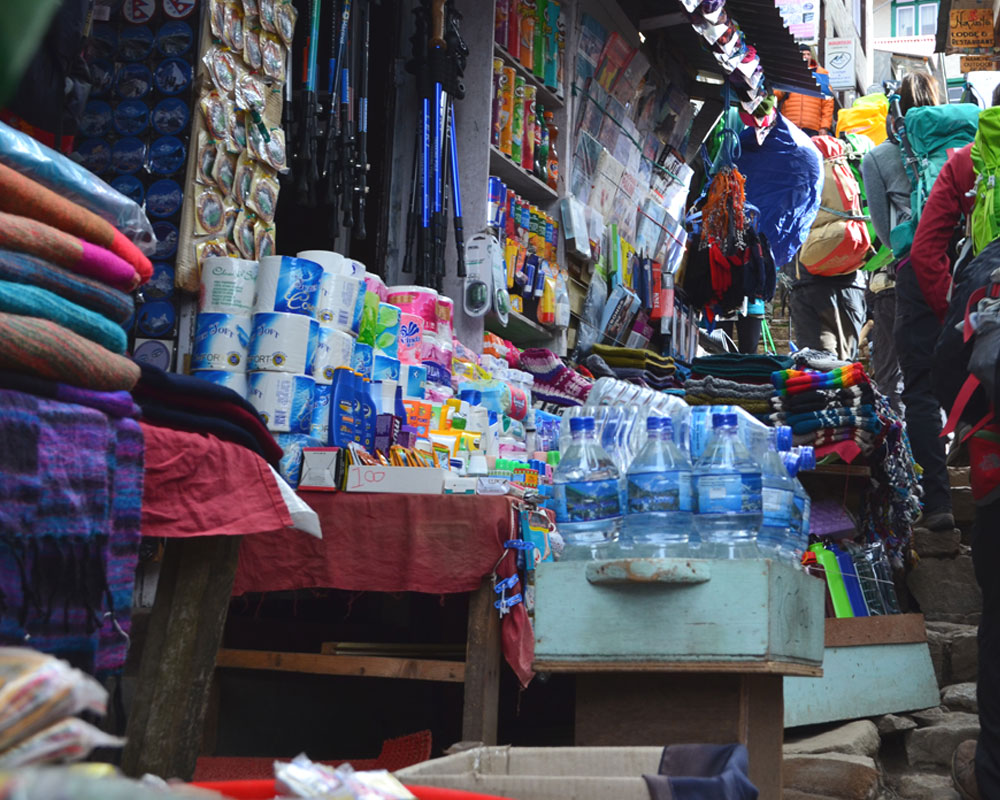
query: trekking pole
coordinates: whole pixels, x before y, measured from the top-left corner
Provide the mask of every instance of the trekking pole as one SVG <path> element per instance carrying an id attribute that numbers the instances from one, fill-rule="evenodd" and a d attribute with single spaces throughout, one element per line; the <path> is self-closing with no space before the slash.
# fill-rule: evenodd
<path id="1" fill-rule="evenodd" d="M 428 59 L 431 78 L 433 82 L 433 133 L 431 139 L 431 178 L 433 182 L 433 203 L 431 219 L 432 243 L 431 247 L 433 275 L 440 276 L 444 270 L 444 221 L 442 210 L 443 156 L 444 130 L 447 96 L 443 86 L 446 72 L 445 11 L 445 0 L 432 0 L 430 12 L 430 28 L 428 40 Z"/>
<path id="2" fill-rule="evenodd" d="M 353 33 L 345 48 L 343 67 L 341 71 L 341 93 L 340 98 L 342 123 L 340 149 L 340 189 L 343 200 L 343 226 L 349 230 L 353 227 L 353 196 L 351 174 L 353 168 L 355 139 L 352 89 L 351 82 L 353 49 L 352 42 L 354 38 Z M 353 22 L 356 26 L 357 14 Z"/>
<path id="3" fill-rule="evenodd" d="M 417 231 L 418 203 L 418 187 L 420 179 L 419 170 L 419 159 L 421 136 L 419 130 L 414 140 L 411 180 L 410 202 L 408 211 L 405 241 L 401 271 L 408 274 L 413 272 L 414 249 Z"/>
<path id="4" fill-rule="evenodd" d="M 302 137 L 300 145 L 301 160 L 297 181 L 297 188 L 300 205 L 309 206 L 314 204 L 314 192 L 318 176 L 318 172 L 315 155 L 315 143 L 317 132 L 317 100 L 315 91 L 320 10 L 320 0 L 312 0 L 310 15 L 310 31 L 307 48 L 307 63 L 303 78 L 305 112 L 303 119 Z"/>
<path id="5" fill-rule="evenodd" d="M 340 133 L 340 106 L 338 101 L 340 78 L 340 69 L 346 44 L 351 10 L 351 0 L 344 0 L 339 15 L 335 15 L 331 30 L 331 55 L 329 61 L 329 76 L 328 80 L 329 98 L 328 121 L 325 144 L 322 173 L 326 181 L 325 202 L 332 207 L 330 215 L 331 228 L 329 233 L 334 244 L 339 235 L 339 218 L 337 206 L 339 194 L 336 190 L 337 144 Z"/>
<path id="6" fill-rule="evenodd" d="M 456 134 L 455 127 L 454 102 L 453 101 L 450 116 L 450 148 L 451 182 L 454 210 L 454 231 L 457 257 L 456 276 L 460 278 L 466 278 L 466 266 L 464 252 L 464 235 L 459 176 L 459 171 Z"/>
<path id="7" fill-rule="evenodd" d="M 357 211 L 354 235 L 361 240 L 367 239 L 365 223 L 368 165 L 367 140 L 368 118 L 368 87 L 370 16 L 370 0 L 361 0 L 360 8 L 361 46 L 359 70 L 357 141 L 357 157 L 355 165 L 356 175 L 354 189 L 357 199 Z"/>
<path id="8" fill-rule="evenodd" d="M 287 51 L 286 68 L 286 79 L 284 85 L 283 125 L 285 134 L 286 150 L 286 164 L 291 166 L 295 157 L 294 150 L 294 114 L 292 70 L 293 64 L 292 50 L 290 46 Z"/>

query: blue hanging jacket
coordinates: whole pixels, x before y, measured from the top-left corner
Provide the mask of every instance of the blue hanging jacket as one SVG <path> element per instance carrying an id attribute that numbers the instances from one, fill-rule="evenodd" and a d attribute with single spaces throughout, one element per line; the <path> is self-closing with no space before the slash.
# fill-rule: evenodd
<path id="1" fill-rule="evenodd" d="M 741 153 L 735 164 L 746 180 L 745 189 L 747 201 L 760 209 L 759 231 L 764 234 L 770 245 L 775 265 L 780 267 L 790 262 L 806 239 L 818 212 L 823 188 L 824 176 L 822 157 L 808 136 L 781 114 L 761 145 L 757 143 L 755 129 L 746 129 L 740 135 Z"/>

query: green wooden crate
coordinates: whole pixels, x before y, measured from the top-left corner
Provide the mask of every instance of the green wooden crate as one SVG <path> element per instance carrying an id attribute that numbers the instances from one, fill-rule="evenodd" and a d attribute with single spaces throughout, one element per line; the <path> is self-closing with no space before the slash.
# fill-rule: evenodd
<path id="1" fill-rule="evenodd" d="M 824 587 L 822 581 L 783 563 L 767 560 L 619 559 L 600 561 L 572 561 L 540 564 L 536 573 L 535 647 L 536 670 L 570 671 L 697 668 L 818 675 L 824 651 Z"/>

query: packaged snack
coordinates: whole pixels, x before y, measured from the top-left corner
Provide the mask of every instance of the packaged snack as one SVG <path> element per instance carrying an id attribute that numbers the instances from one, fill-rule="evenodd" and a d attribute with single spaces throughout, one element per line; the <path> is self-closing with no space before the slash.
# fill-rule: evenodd
<path id="1" fill-rule="evenodd" d="M 275 6 L 275 26 L 279 35 L 286 47 L 291 47 L 294 35 L 294 30 L 297 17 L 297 13 L 290 0 L 283 0 L 280 4 Z"/>
<path id="2" fill-rule="evenodd" d="M 246 118 L 244 113 L 234 113 L 230 121 L 231 124 L 227 144 L 230 152 L 240 153 L 247 149 L 248 144 L 247 135 Z"/>
<path id="3" fill-rule="evenodd" d="M 232 53 L 217 46 L 212 46 L 204 55 L 203 60 L 216 87 L 224 94 L 229 94 L 233 92 L 235 87 L 237 74 L 235 58 Z"/>
<path id="4" fill-rule="evenodd" d="M 260 77 L 252 74 L 247 70 L 241 68 L 237 79 L 235 83 L 234 96 L 236 107 L 242 111 L 252 110 L 262 113 L 266 105 L 266 92 L 263 81 Z"/>
<path id="5" fill-rule="evenodd" d="M 263 221 L 257 221 L 255 228 L 255 259 L 259 261 L 260 259 L 274 254 L 275 244 L 275 228 L 273 223 L 266 223 Z"/>
<path id="6" fill-rule="evenodd" d="M 227 241 L 226 244 L 226 255 L 231 258 L 241 258 L 242 254 L 235 244 Z"/>
<path id="7" fill-rule="evenodd" d="M 245 30 L 243 57 L 245 63 L 253 70 L 260 70 L 262 67 L 262 58 L 260 40 L 260 31 L 257 27 Z"/>
<path id="8" fill-rule="evenodd" d="M 236 203 L 228 199 L 225 201 L 224 220 L 224 232 L 227 246 L 232 244 L 235 249 L 235 226 L 237 218 L 241 209 Z"/>
<path id="9" fill-rule="evenodd" d="M 195 248 L 196 254 L 196 259 L 200 270 L 205 260 L 210 257 L 224 257 L 228 255 L 226 242 L 220 239 L 210 239 L 197 244 Z"/>
<path id="10" fill-rule="evenodd" d="M 215 183 L 219 188 L 225 197 L 232 193 L 238 156 L 233 153 L 228 152 L 224 145 L 220 143 L 217 147 L 217 153 L 212 174 Z"/>
<path id="11" fill-rule="evenodd" d="M 286 147 L 284 131 L 280 128 L 274 128 L 270 130 L 270 139 L 265 143 L 262 154 L 268 165 L 278 172 L 285 170 L 286 166 Z"/>
<path id="12" fill-rule="evenodd" d="M 222 196 L 216 188 L 205 187 L 200 189 L 195 199 L 195 222 L 198 235 L 220 234 L 224 227 L 224 206 Z"/>
<path id="13" fill-rule="evenodd" d="M 221 0 L 210 0 L 209 7 L 210 24 L 212 36 L 220 40 L 222 39 L 225 26 L 225 3 Z"/>
<path id="14" fill-rule="evenodd" d="M 255 258 L 255 218 L 244 209 L 241 209 L 236 221 L 234 229 L 234 233 L 235 243 L 242 257 L 251 260 Z"/>
<path id="15" fill-rule="evenodd" d="M 279 191 L 279 184 L 273 176 L 268 174 L 259 167 L 255 172 L 254 178 L 251 184 L 250 194 L 246 201 L 247 207 L 268 223 L 273 222 Z"/>
<path id="16" fill-rule="evenodd" d="M 241 52 L 244 44 L 244 20 L 242 10 L 237 3 L 228 3 L 226 7 L 225 20 L 225 24 L 222 38 L 225 44 L 235 52 Z"/>
<path id="17" fill-rule="evenodd" d="M 229 114 L 225 100 L 217 91 L 213 90 L 201 98 L 200 105 L 206 120 L 207 127 L 212 138 L 219 141 L 224 141 L 227 137 L 230 125 Z"/>
<path id="18" fill-rule="evenodd" d="M 283 83 L 285 79 L 285 50 L 280 41 L 274 34 L 262 33 L 260 39 L 263 73 L 278 82 Z"/>
<path id="19" fill-rule="evenodd" d="M 234 200 L 241 206 L 245 205 L 250 193 L 250 188 L 254 174 L 254 164 L 246 150 L 238 156 L 232 191 Z"/>
<path id="20" fill-rule="evenodd" d="M 259 14 L 259 5 L 257 0 L 243 0 L 243 6 L 245 17 L 255 16 Z"/>
<path id="21" fill-rule="evenodd" d="M 53 724 L 9 750 L 0 755 L 0 770 L 11 770 L 31 765 L 57 763 L 80 761 L 98 747 L 123 747 L 125 740 L 107 734 L 75 717 L 69 717 Z"/>
<path id="22" fill-rule="evenodd" d="M 259 5 L 260 23 L 263 30 L 272 33 L 276 33 L 275 18 L 275 4 L 276 0 L 259 0 Z"/>

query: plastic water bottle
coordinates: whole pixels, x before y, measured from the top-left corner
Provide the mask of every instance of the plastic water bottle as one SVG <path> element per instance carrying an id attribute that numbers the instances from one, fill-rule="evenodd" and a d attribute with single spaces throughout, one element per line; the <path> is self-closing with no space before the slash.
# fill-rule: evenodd
<path id="1" fill-rule="evenodd" d="M 760 556 L 755 542 L 762 520 L 762 487 L 760 467 L 740 440 L 738 434 L 736 414 L 713 414 L 713 431 L 700 458 L 694 466 L 692 476 L 693 492 L 696 504 L 694 523 L 703 543 L 702 550 L 707 554 L 722 558 L 754 558 Z"/>
<path id="2" fill-rule="evenodd" d="M 774 557 L 779 557 L 791 530 L 794 504 L 794 484 L 785 466 L 782 455 L 790 449 L 792 436 L 791 428 L 784 426 L 770 429 L 768 436 L 768 448 L 761 462 L 762 494 L 762 521 L 757 543 L 763 555 Z"/>
<path id="3" fill-rule="evenodd" d="M 631 460 L 631 456 L 624 441 L 624 435 L 626 431 L 626 422 L 623 416 L 623 408 L 611 408 L 604 422 L 600 437 L 600 445 L 617 469 L 619 477 L 619 486 L 620 504 L 623 514 L 627 506 L 628 494 L 626 476 Z"/>
<path id="4" fill-rule="evenodd" d="M 627 474 L 628 502 L 622 538 L 630 541 L 637 555 L 658 557 L 686 554 L 692 522 L 691 465 L 686 455 L 674 442 L 671 420 L 667 417 L 651 416 L 647 420 L 647 443 L 632 462 Z"/>
<path id="5" fill-rule="evenodd" d="M 815 469 L 815 459 L 812 447 L 799 447 L 785 454 L 785 463 L 792 480 L 793 495 L 792 523 L 781 547 L 781 555 L 798 564 L 807 549 L 810 529 L 809 524 L 811 509 L 811 500 L 798 477 L 800 470 Z"/>
<path id="6" fill-rule="evenodd" d="M 581 559 L 603 557 L 617 539 L 621 522 L 620 475 L 614 463 L 596 440 L 594 417 L 577 417 L 570 420 L 571 440 L 555 471 L 553 478 L 554 502 L 558 529 L 566 544 L 563 559 Z"/>

